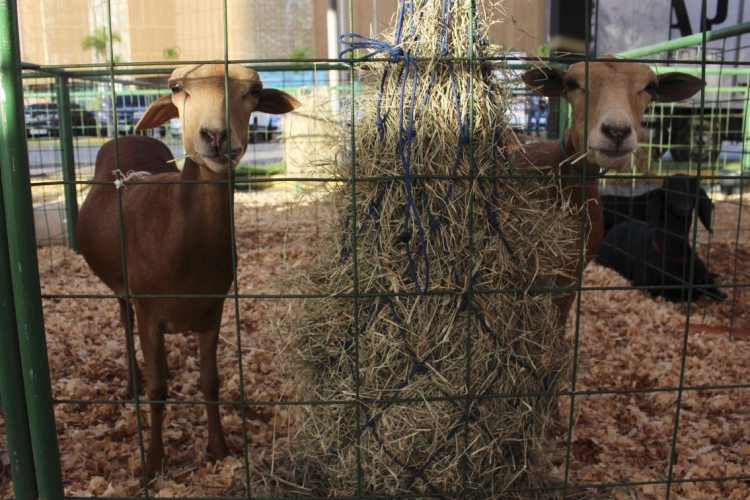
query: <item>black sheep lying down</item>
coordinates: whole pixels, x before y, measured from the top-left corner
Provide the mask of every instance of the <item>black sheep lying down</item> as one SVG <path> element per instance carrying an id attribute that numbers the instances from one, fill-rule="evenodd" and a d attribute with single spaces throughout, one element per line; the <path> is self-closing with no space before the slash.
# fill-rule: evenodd
<path id="1" fill-rule="evenodd" d="M 603 217 L 605 233 L 622 222 L 635 221 L 649 221 L 649 207 L 654 207 L 655 203 L 650 203 L 651 197 L 664 190 L 668 193 L 668 209 L 675 208 L 689 202 L 691 207 L 695 207 L 695 193 L 699 196 L 697 213 L 701 222 L 707 230 L 711 231 L 711 220 L 713 205 L 705 191 L 700 185 L 697 177 L 678 174 L 664 178 L 662 186 L 648 191 L 636 196 L 606 195 L 601 195 Z"/>
<path id="2" fill-rule="evenodd" d="M 600 264 L 613 269 L 628 279 L 637 287 L 645 287 L 654 296 L 664 296 L 667 300 L 679 302 L 698 299 L 705 293 L 713 299 L 724 300 L 727 296 L 715 286 L 715 275 L 709 272 L 706 266 L 691 248 L 689 237 L 695 200 L 694 196 L 681 196 L 662 189 L 650 192 L 648 212 L 649 223 L 634 221 L 619 223 L 605 235 L 597 260 Z M 692 295 L 688 294 L 692 285 Z"/>

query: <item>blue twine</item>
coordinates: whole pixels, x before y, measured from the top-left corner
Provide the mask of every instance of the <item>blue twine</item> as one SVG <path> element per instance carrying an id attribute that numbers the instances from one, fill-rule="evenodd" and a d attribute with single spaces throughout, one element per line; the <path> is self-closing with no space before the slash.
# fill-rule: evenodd
<path id="1" fill-rule="evenodd" d="M 401 83 L 400 95 L 402 104 L 399 115 L 399 145 L 398 152 L 404 171 L 405 188 L 407 197 L 407 207 L 404 218 L 404 228 L 398 238 L 404 244 L 410 272 L 419 295 L 426 295 L 429 287 L 429 261 L 427 244 L 420 216 L 414 200 L 411 173 L 412 142 L 416 134 L 414 127 L 414 112 L 418 79 L 418 66 L 413 56 L 401 47 L 403 40 L 403 23 L 407 8 L 411 10 L 410 36 L 414 36 L 414 2 L 402 2 L 396 31 L 395 44 L 352 33 L 343 34 L 339 41 L 347 47 L 339 55 L 340 60 L 351 64 L 365 61 L 385 52 L 388 52 L 393 63 L 399 63 L 403 57 L 404 66 L 399 79 Z M 416 270 L 416 264 L 411 248 L 410 214 L 414 219 L 419 239 L 419 243 L 425 270 L 424 286 L 420 285 Z M 380 116 L 380 108 L 385 78 L 385 73 L 381 83 L 380 96 L 378 102 L 378 117 L 377 124 L 381 141 L 385 125 L 385 118 Z M 408 80 L 411 80 L 410 103 L 408 117 L 405 117 L 404 108 Z M 346 55 L 361 49 L 370 49 L 373 51 L 359 58 L 347 59 Z"/>
<path id="2" fill-rule="evenodd" d="M 400 62 L 400 59 L 406 55 L 402 48 L 397 45 L 393 45 L 385 41 L 353 33 L 346 33 L 339 37 L 340 43 L 349 46 L 340 53 L 339 58 L 342 62 L 351 63 L 358 63 L 366 61 L 384 52 L 388 52 L 391 57 L 391 61 L 395 63 Z M 346 54 L 352 53 L 358 50 L 364 50 L 371 49 L 374 51 L 357 58 L 345 58 Z M 355 42 L 355 39 L 360 40 Z"/>

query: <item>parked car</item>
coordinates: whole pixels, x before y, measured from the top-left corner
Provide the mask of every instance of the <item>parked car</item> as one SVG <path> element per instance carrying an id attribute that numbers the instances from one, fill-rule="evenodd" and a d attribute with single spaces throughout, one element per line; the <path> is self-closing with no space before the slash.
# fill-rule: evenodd
<path id="1" fill-rule="evenodd" d="M 135 94 L 125 94 L 116 96 L 117 119 L 117 127 L 120 134 L 134 133 L 134 127 L 143 115 L 148 107 L 157 98 L 149 94 Z M 112 100 L 110 96 L 102 101 L 102 109 L 99 113 L 99 120 L 102 125 L 102 135 L 110 136 L 114 134 L 114 123 L 112 109 Z M 163 136 L 165 131 L 165 127 L 160 127 L 156 130 Z"/>
<path id="2" fill-rule="evenodd" d="M 40 103 L 29 105 L 25 107 L 25 119 L 27 136 L 32 137 L 47 137 L 59 135 L 59 116 L 58 105 L 55 103 Z M 76 103 L 70 103 L 70 112 L 74 137 L 88 135 L 93 136 L 97 135 L 97 119 L 93 112 L 87 110 L 82 106 Z"/>
<path id="3" fill-rule="evenodd" d="M 182 134 L 182 121 L 178 118 L 172 118 L 168 123 L 168 128 L 169 132 L 172 137 L 180 137 Z"/>
<path id="4" fill-rule="evenodd" d="M 271 140 L 282 133 L 281 126 L 281 117 L 261 112 L 253 112 L 250 117 L 249 134 L 249 143 L 253 143 Z M 182 135 L 182 121 L 178 118 L 169 120 L 167 128 L 171 136 L 178 137 Z"/>
<path id="5" fill-rule="evenodd" d="M 249 142 L 254 143 L 264 141 L 270 141 L 282 133 L 281 126 L 281 117 L 277 115 L 273 115 L 262 112 L 253 112 L 250 118 L 249 135 Z"/>

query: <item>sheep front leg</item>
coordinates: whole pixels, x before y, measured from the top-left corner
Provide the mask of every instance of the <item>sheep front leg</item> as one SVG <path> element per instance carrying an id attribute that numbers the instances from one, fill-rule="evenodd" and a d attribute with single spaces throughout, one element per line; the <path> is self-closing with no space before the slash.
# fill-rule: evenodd
<path id="1" fill-rule="evenodd" d="M 216 355 L 220 324 L 219 319 L 214 326 L 207 330 L 199 333 L 200 363 L 200 378 L 201 388 L 205 402 L 219 402 L 219 381 Z M 208 451 L 212 460 L 221 460 L 229 455 L 229 450 L 224 437 L 219 411 L 219 406 L 215 404 L 206 404 L 208 427 Z"/>
<path id="2" fill-rule="evenodd" d="M 134 322 L 134 315 L 132 305 L 128 308 L 127 302 L 123 299 L 118 299 L 120 311 L 121 321 L 125 331 L 127 360 L 126 358 L 127 374 L 126 399 L 133 399 L 135 395 L 134 380 L 136 380 L 139 392 L 143 389 L 143 376 L 136 360 L 135 365 L 135 379 L 133 372 L 133 360 L 134 330 L 133 326 Z M 128 312 L 130 313 L 128 321 Z"/>
<path id="3" fill-rule="evenodd" d="M 167 397 L 166 361 L 166 353 L 164 345 L 164 332 L 160 331 L 156 321 L 142 321 L 139 315 L 139 330 L 141 346 L 145 361 L 147 380 L 147 393 L 150 401 L 165 401 Z M 151 403 L 151 426 L 148 449 L 146 459 L 146 470 L 148 477 L 152 478 L 157 473 L 163 470 L 165 455 L 162 434 L 164 403 Z"/>
<path id="4" fill-rule="evenodd" d="M 559 311 L 558 323 L 564 330 L 571 310 L 576 298 L 576 292 L 562 292 L 553 300 Z"/>

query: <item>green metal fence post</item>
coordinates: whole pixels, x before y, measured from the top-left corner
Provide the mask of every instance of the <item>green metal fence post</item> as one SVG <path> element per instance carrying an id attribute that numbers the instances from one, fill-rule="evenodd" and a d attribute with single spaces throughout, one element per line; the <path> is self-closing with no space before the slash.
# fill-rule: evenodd
<path id="1" fill-rule="evenodd" d="M 743 127 L 743 145 L 741 161 L 741 172 L 750 172 L 750 87 L 745 93 L 745 99 L 742 119 Z"/>
<path id="2" fill-rule="evenodd" d="M 57 101 L 59 118 L 58 127 L 61 146 L 61 154 L 63 181 L 72 182 L 76 181 L 74 152 L 73 145 L 73 133 L 69 89 L 69 80 L 67 76 L 60 74 L 56 78 Z M 77 223 L 78 209 L 76 187 L 74 183 L 64 184 L 64 191 L 66 211 L 66 221 L 68 241 L 68 245 L 74 252 L 79 252 L 76 227 Z"/>
<path id="3" fill-rule="evenodd" d="M 24 116 L 16 0 L 0 0 L 0 93 L 3 97 L 0 101 L 0 172 L 2 182 L 17 325 L 30 430 L 39 496 L 43 500 L 57 500 L 64 496 L 48 362 L 37 258 Z"/>
<path id="4" fill-rule="evenodd" d="M 702 44 L 705 36 L 705 41 L 709 42 L 723 39 L 735 36 L 739 36 L 746 33 L 750 33 L 750 21 L 745 23 L 737 24 L 729 27 L 711 31 L 698 33 L 684 37 L 679 38 L 616 54 L 617 57 L 633 59 L 681 48 L 691 45 L 695 45 Z"/>
<path id="5" fill-rule="evenodd" d="M 7 234 L 5 223 L 5 213 L 2 201 L 2 181 L 0 177 L 0 352 L 2 356 L 0 363 L 0 392 L 3 397 L 3 413 L 15 498 L 21 500 L 34 500 L 38 497 L 28 416 L 23 381 L 23 373 L 20 354 L 11 276 Z"/>
<path id="6" fill-rule="evenodd" d="M 558 138 L 563 136 L 564 132 L 568 127 L 570 123 L 570 116 L 571 110 L 570 105 L 567 100 L 566 100 L 561 97 L 557 98 L 559 103 L 557 116 L 558 120 L 558 129 L 559 133 Z"/>

